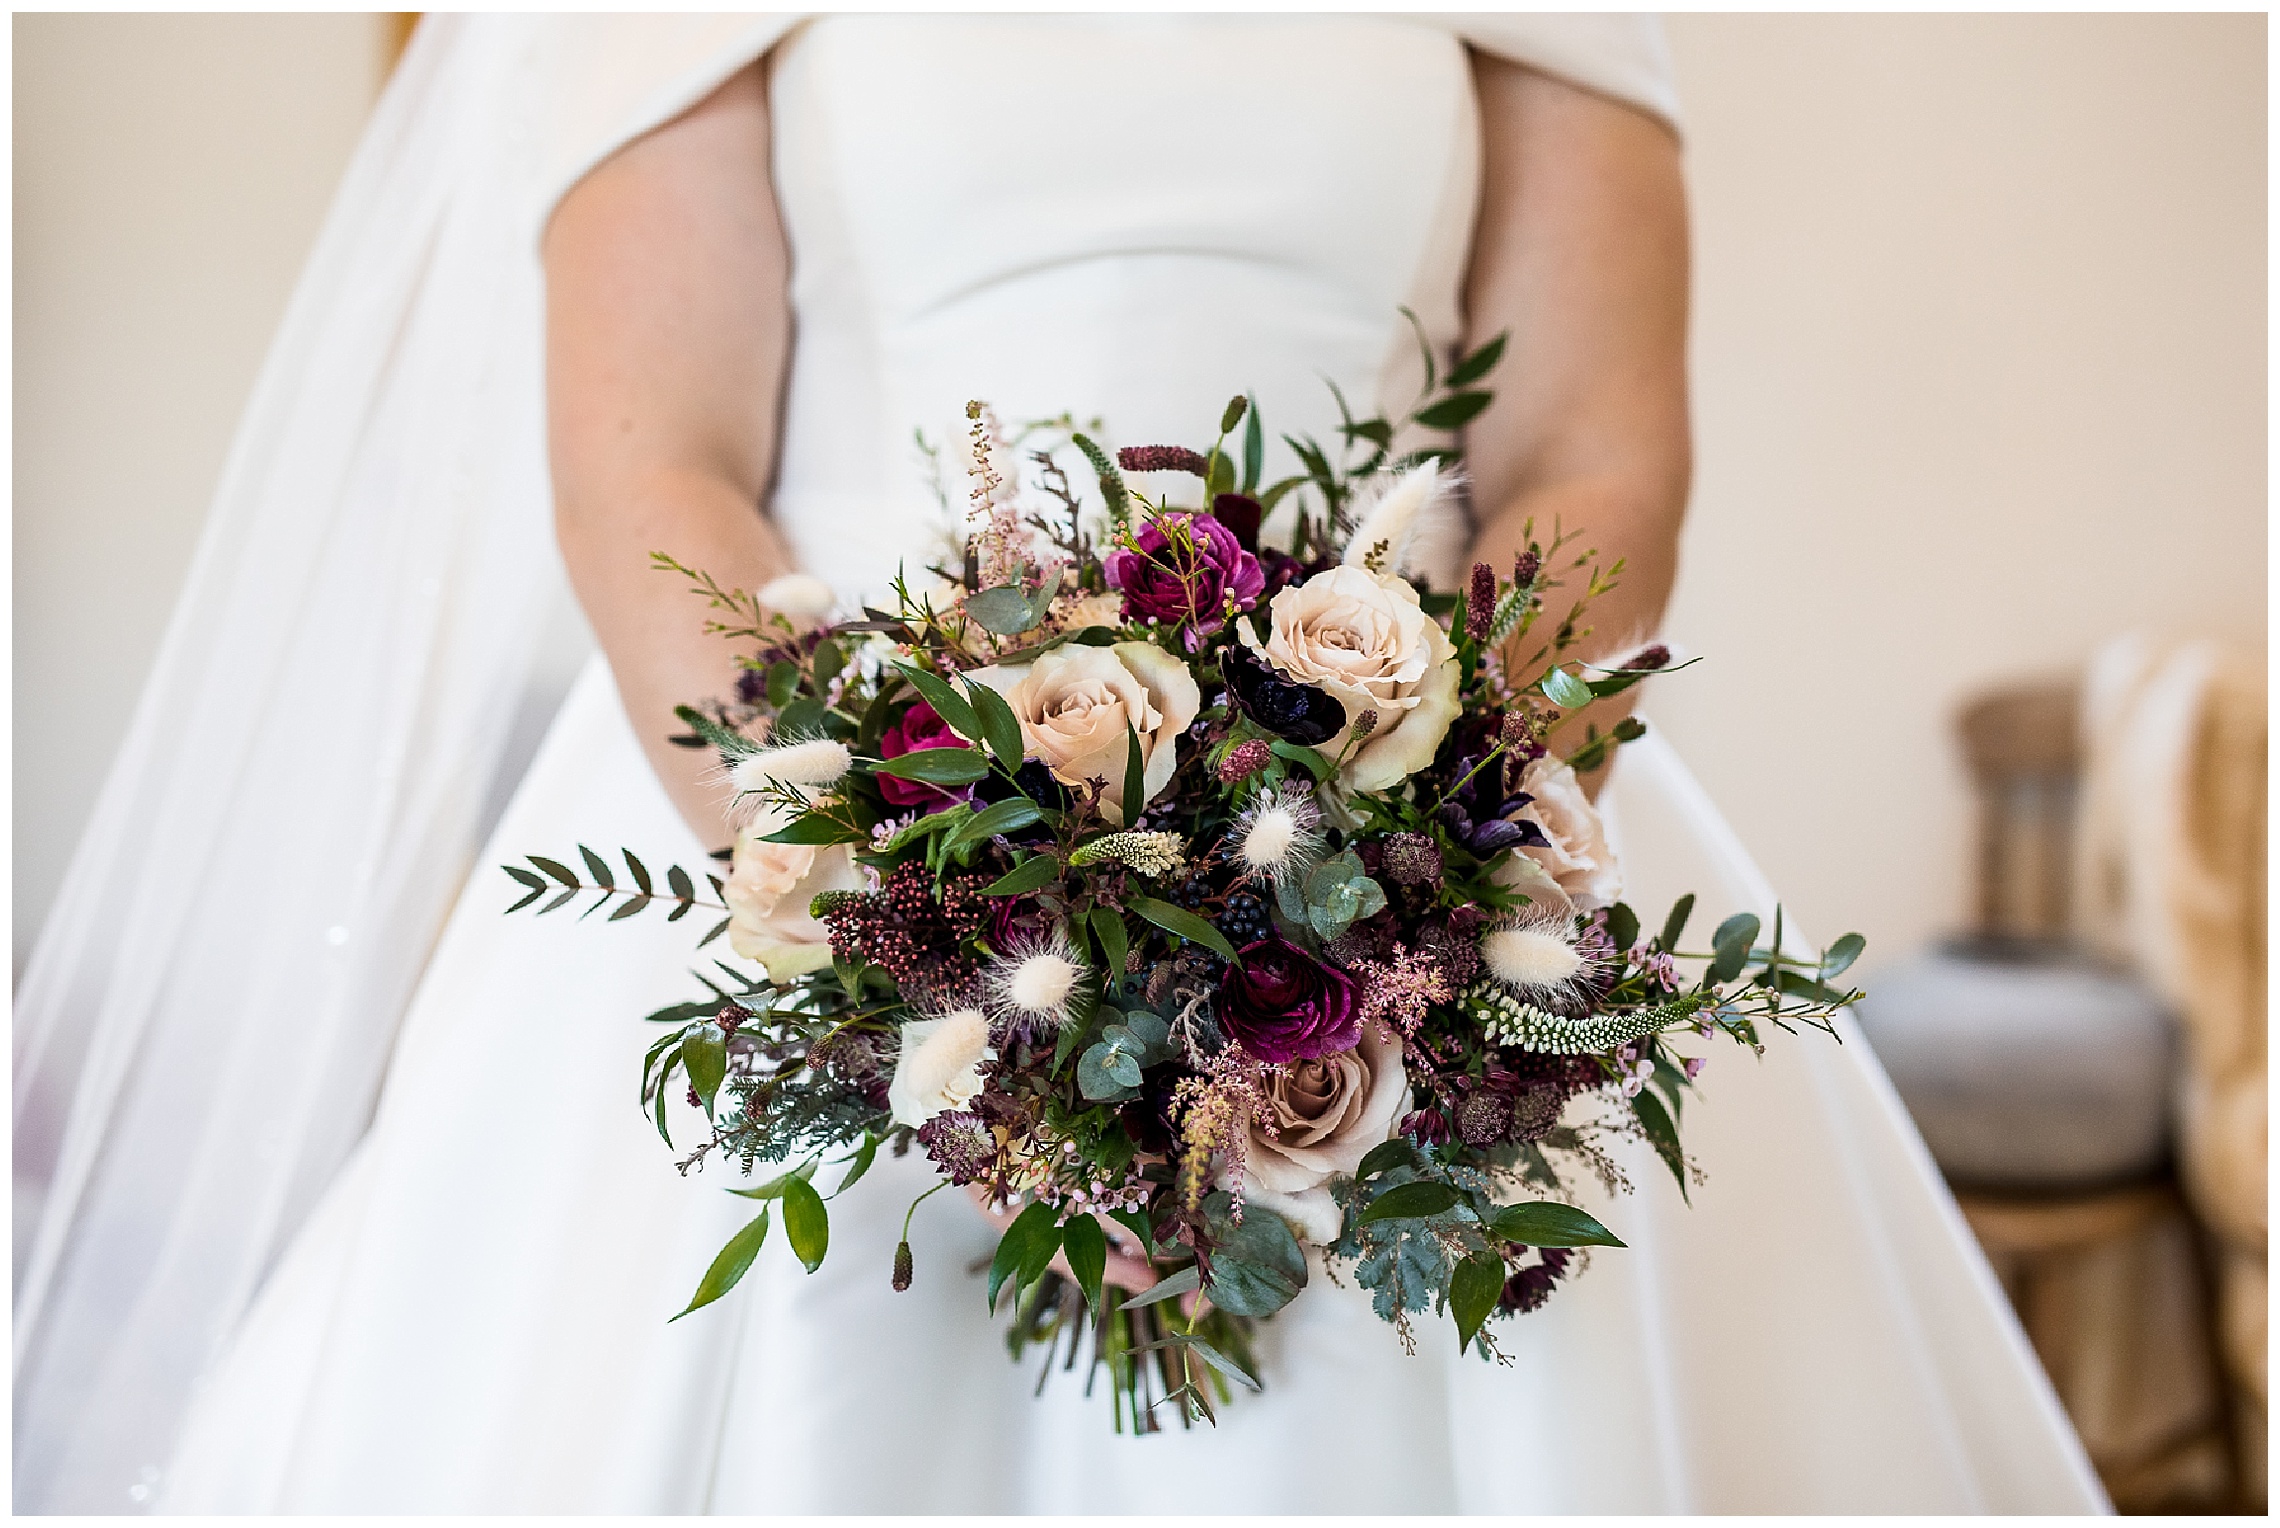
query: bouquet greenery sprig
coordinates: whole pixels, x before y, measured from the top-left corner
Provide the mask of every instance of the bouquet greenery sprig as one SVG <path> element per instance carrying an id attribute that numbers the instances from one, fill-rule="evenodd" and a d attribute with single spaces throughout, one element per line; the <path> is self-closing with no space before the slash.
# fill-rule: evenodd
<path id="1" fill-rule="evenodd" d="M 1620 1142 L 1642 1140 L 1687 1190 L 1679 1123 L 1708 1043 L 1831 1024 L 1859 936 L 1803 959 L 1746 913 L 1686 949 L 1691 896 L 1651 928 L 1625 903 L 1596 812 L 1580 781 L 1644 727 L 1577 725 L 1580 713 L 1673 666 L 1662 646 L 1587 661 L 1589 608 L 1622 571 L 1557 533 L 1439 593 L 1404 575 L 1421 528 L 1448 513 L 1455 447 L 1397 451 L 1393 422 L 1344 416 L 1338 448 L 1289 438 L 1303 472 L 1265 485 L 1259 411 L 1236 398 L 1210 446 L 1109 449 L 1063 420 L 1051 447 L 1024 454 L 978 403 L 957 453 L 969 490 L 957 544 L 926 585 L 898 579 L 893 607 L 833 621 L 828 592 L 798 575 L 745 595 L 661 555 L 704 598 L 745 665 L 736 695 L 683 709 L 687 745 L 716 751 L 742 823 L 726 879 L 613 863 L 591 850 L 508 868 L 544 912 L 592 892 L 613 918 L 710 906 L 740 963 L 716 960 L 703 997 L 657 1011 L 640 1097 L 669 1143 L 677 1098 L 703 1118 L 681 1164 L 777 1170 L 742 1193 L 758 1210 L 702 1277 L 688 1310 L 719 1300 L 748 1270 L 776 1220 L 811 1273 L 825 1260 L 830 1213 L 813 1177 L 828 1161 L 849 1193 L 881 1150 L 922 1152 L 940 1174 L 1011 1216 L 977 1297 L 1011 1313 L 1011 1348 L 1044 1345 L 1049 1368 L 1088 1347 L 1113 1381 L 1118 1425 L 1151 1432 L 1167 1402 L 1184 1424 L 1260 1381 L 1250 1334 L 1327 1267 L 1351 1275 L 1410 1347 L 1427 1312 L 1447 1319 L 1460 1345 L 1494 1359 L 1498 1321 L 1539 1307 L 1591 1251 L 1623 1243 L 1574 1201 L 1577 1182 L 1626 1187 Z M 1446 437 L 1479 412 L 1501 340 L 1429 379 L 1404 432 Z M 1159 1282 L 1134 1292 L 1104 1282 L 1112 1240 L 1149 1263 Z M 906 1213 L 893 1287 L 918 1276 Z"/>

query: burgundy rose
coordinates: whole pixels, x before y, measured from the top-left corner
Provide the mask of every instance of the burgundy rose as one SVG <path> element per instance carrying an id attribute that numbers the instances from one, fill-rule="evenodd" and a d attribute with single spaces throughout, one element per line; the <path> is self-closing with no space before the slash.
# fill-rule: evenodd
<path id="1" fill-rule="evenodd" d="M 945 747 L 962 748 L 968 745 L 921 699 L 910 706 L 880 739 L 880 757 L 890 760 L 911 752 Z M 878 773 L 874 778 L 883 796 L 891 804 L 903 807 L 919 806 L 936 807 L 946 802 L 970 800 L 973 787 L 950 788 Z"/>
<path id="2" fill-rule="evenodd" d="M 1257 557 L 1243 549 L 1234 531 L 1210 514 L 1179 512 L 1151 519 L 1137 534 L 1138 551 L 1118 549 L 1103 560 L 1108 585 L 1123 592 L 1126 619 L 1159 621 L 1173 625 L 1193 625 L 1201 632 L 1215 631 L 1223 624 L 1228 596 L 1232 595 L 1237 611 L 1250 609 L 1264 592 L 1265 578 Z"/>
<path id="3" fill-rule="evenodd" d="M 1222 1017 L 1231 1036 L 1256 1058 L 1271 1063 L 1286 1063 L 1350 1049 L 1358 1044 L 1362 1030 L 1355 986 L 1345 973 L 1323 965 L 1280 937 L 1271 936 L 1242 948 L 1225 984 Z"/>

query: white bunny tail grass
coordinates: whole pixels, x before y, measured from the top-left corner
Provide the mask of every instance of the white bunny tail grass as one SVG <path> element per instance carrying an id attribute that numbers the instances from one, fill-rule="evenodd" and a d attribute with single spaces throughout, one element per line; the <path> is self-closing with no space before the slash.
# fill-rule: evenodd
<path id="1" fill-rule="evenodd" d="M 1380 573 L 1400 574 L 1413 569 L 1451 587 L 1470 531 L 1461 504 L 1460 475 L 1429 461 L 1382 484 L 1360 510 L 1360 520 L 1347 545 L 1342 561 Z"/>
<path id="2" fill-rule="evenodd" d="M 730 771 L 730 779 L 740 792 L 760 791 L 770 785 L 804 788 L 822 787 L 837 783 L 847 772 L 853 759 L 848 746 L 834 739 L 817 737 L 767 747 L 738 761 Z"/>
<path id="3" fill-rule="evenodd" d="M 1321 814 L 1311 796 L 1286 785 L 1260 795 L 1238 818 L 1233 830 L 1237 861 L 1252 875 L 1277 885 L 1303 875 L 1319 861 L 1326 842 L 1320 830 Z"/>
<path id="4" fill-rule="evenodd" d="M 1579 948 L 1579 936 L 1573 917 L 1556 911 L 1525 913 L 1483 934 L 1480 944 L 1481 959 L 1489 975 L 1509 990 L 1541 998 L 1574 997 L 1584 983 L 1598 973 L 1597 961 Z"/>
<path id="5" fill-rule="evenodd" d="M 1089 1007 L 1091 969 L 1058 923 L 1046 934 L 1014 945 L 983 969 L 981 980 L 991 1006 L 1007 1027 L 1008 1037 L 1031 1037 L 1057 1030 L 1084 1015 Z"/>

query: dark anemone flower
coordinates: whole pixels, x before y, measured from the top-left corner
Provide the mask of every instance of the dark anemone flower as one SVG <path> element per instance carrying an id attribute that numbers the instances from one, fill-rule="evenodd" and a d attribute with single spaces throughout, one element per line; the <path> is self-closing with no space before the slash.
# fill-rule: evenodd
<path id="1" fill-rule="evenodd" d="M 1222 674 L 1236 708 L 1263 729 L 1290 742 L 1310 747 L 1327 741 L 1347 725 L 1344 705 L 1324 690 L 1284 678 L 1270 664 L 1246 646 L 1234 642 L 1221 651 Z"/>

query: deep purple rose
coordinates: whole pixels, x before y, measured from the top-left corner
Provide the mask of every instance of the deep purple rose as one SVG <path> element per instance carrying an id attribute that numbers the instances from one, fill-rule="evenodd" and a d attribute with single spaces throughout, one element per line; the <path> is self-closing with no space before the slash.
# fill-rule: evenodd
<path id="1" fill-rule="evenodd" d="M 1230 1035 L 1256 1058 L 1271 1063 L 1286 1063 L 1354 1048 L 1362 1035 L 1355 985 L 1343 972 L 1320 964 L 1302 950 L 1274 935 L 1243 947 L 1223 989 L 1222 1018 Z"/>
<path id="2" fill-rule="evenodd" d="M 909 707 L 892 727 L 888 728 L 880 739 L 880 757 L 890 760 L 915 751 L 945 747 L 964 748 L 968 743 L 951 729 L 925 701 L 919 700 Z M 873 777 L 884 798 L 893 805 L 938 807 L 946 802 L 971 800 L 972 786 L 952 788 L 898 778 L 881 772 Z"/>
<path id="3" fill-rule="evenodd" d="M 1238 611 L 1251 609 L 1264 591 L 1265 578 L 1257 557 L 1243 548 L 1235 532 L 1212 515 L 1177 511 L 1149 521 L 1137 534 L 1138 551 L 1118 550 L 1105 557 L 1103 567 L 1108 584 L 1124 593 L 1124 613 L 1129 620 L 1156 620 L 1173 626 L 1192 625 L 1200 632 L 1215 631 L 1223 624 L 1229 595 Z"/>

